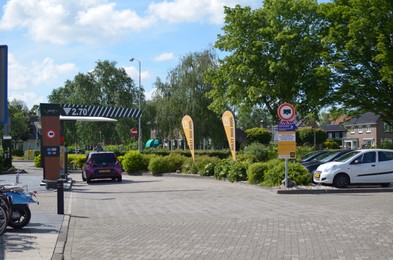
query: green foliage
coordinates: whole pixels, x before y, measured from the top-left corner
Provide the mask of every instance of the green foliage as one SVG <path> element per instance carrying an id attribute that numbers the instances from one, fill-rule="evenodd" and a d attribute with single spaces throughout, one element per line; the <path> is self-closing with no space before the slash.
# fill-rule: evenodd
<path id="1" fill-rule="evenodd" d="M 167 173 L 174 172 L 178 171 L 181 167 L 183 163 L 186 158 L 183 156 L 175 153 L 168 156 L 156 156 L 151 159 L 149 164 L 148 169 L 153 175 L 159 175 L 163 173 Z"/>
<path id="2" fill-rule="evenodd" d="M 227 178 L 227 176 L 229 173 L 231 166 L 232 162 L 233 163 L 232 159 L 226 159 L 218 162 L 214 168 L 214 177 L 219 180 Z"/>
<path id="3" fill-rule="evenodd" d="M 247 140 L 248 143 L 251 144 L 256 142 L 267 145 L 269 144 L 272 138 L 271 134 L 268 129 L 256 127 L 258 128 L 254 128 L 248 129 L 245 131 Z"/>
<path id="4" fill-rule="evenodd" d="M 247 179 L 247 169 L 249 164 L 246 162 L 245 162 L 236 161 L 231 164 L 229 172 L 227 176 L 228 181 L 232 182 L 239 181 L 246 181 Z"/>
<path id="5" fill-rule="evenodd" d="M 393 142 L 391 141 L 383 141 L 380 146 L 380 148 L 387 149 L 393 149 Z"/>
<path id="6" fill-rule="evenodd" d="M 194 163 L 198 173 L 202 176 L 213 176 L 214 174 L 214 167 L 219 160 L 219 158 L 215 157 L 203 156 L 199 156 L 195 158 L 195 162 Z"/>
<path id="7" fill-rule="evenodd" d="M 337 144 L 338 143 L 332 140 L 328 140 L 323 143 L 323 148 L 328 149 L 340 149 L 340 146 Z"/>
<path id="8" fill-rule="evenodd" d="M 265 172 L 264 176 L 264 180 L 262 183 L 263 186 L 277 186 L 281 185 L 281 183 L 285 178 L 285 162 L 283 161 L 277 162 L 275 159 L 274 162 L 269 161 L 269 169 Z M 299 185 L 306 185 L 310 184 L 312 180 L 310 174 L 300 163 L 296 162 L 288 162 L 288 178 L 293 181 L 294 181 Z"/>
<path id="9" fill-rule="evenodd" d="M 309 146 L 297 146 L 296 149 L 296 160 L 300 161 L 303 156 L 312 152 L 313 150 L 314 152 L 314 148 Z"/>
<path id="10" fill-rule="evenodd" d="M 348 108 L 364 111 L 369 111 L 381 116 L 382 121 L 393 124 L 393 113 L 391 113 L 393 90 L 393 63 L 391 57 L 393 57 L 393 52 L 391 35 L 393 34 L 393 22 L 391 18 L 393 7 L 393 1 L 375 1 L 352 0 L 348 1 L 335 1 L 331 4 L 327 5 L 322 9 L 330 28 L 324 40 L 328 46 L 332 46 L 329 56 L 333 71 L 332 78 L 337 80 L 337 88 L 335 100 L 338 104 Z"/>
<path id="11" fill-rule="evenodd" d="M 41 160 L 41 156 L 42 155 L 38 154 L 34 157 L 34 164 L 35 166 L 40 168 L 42 167 Z"/>
<path id="12" fill-rule="evenodd" d="M 326 141 L 327 137 L 327 132 L 324 131 L 320 129 L 304 128 L 296 131 L 296 139 L 297 145 L 306 145 L 313 146 L 314 144 L 314 133 L 316 138 L 316 143 L 317 145 L 322 144 Z"/>
<path id="13" fill-rule="evenodd" d="M 181 172 L 187 174 L 197 174 L 198 172 L 198 170 L 191 157 L 187 157 L 184 161 L 182 167 Z"/>
<path id="14" fill-rule="evenodd" d="M 143 157 L 137 150 L 132 150 L 128 152 L 121 158 L 121 163 L 124 170 L 128 173 L 134 173 L 143 170 L 147 169 L 147 164 L 146 166 L 147 161 L 147 157 Z"/>
<path id="15" fill-rule="evenodd" d="M 267 147 L 260 143 L 256 142 L 254 142 L 244 148 L 244 154 L 250 154 L 255 156 L 257 160 L 261 162 L 266 161 L 269 159 L 269 150 Z"/>
<path id="16" fill-rule="evenodd" d="M 3 156 L 1 154 L 0 157 L 0 172 L 6 171 L 7 169 L 6 165 L 5 164 L 5 160 Z"/>
<path id="17" fill-rule="evenodd" d="M 253 184 L 258 184 L 263 182 L 265 173 L 269 168 L 269 164 L 265 162 L 258 162 L 250 165 L 247 170 L 247 177 L 248 183 Z"/>
<path id="18" fill-rule="evenodd" d="M 18 157 L 23 157 L 24 155 L 24 151 L 20 149 L 14 149 L 16 150 L 12 150 L 12 155 Z"/>
<path id="19" fill-rule="evenodd" d="M 67 167 L 71 169 L 81 169 L 86 160 L 86 155 L 82 154 L 68 154 Z"/>

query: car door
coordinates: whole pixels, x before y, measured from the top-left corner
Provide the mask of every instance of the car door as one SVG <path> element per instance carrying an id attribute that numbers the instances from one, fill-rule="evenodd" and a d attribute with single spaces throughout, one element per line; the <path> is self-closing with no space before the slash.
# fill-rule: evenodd
<path id="1" fill-rule="evenodd" d="M 389 151 L 379 151 L 378 154 L 378 167 L 380 174 L 380 182 L 383 183 L 393 183 L 393 152 Z"/>
<path id="2" fill-rule="evenodd" d="M 376 151 L 369 151 L 364 153 L 363 153 L 354 159 L 350 164 L 350 174 L 352 179 L 351 182 L 354 183 L 379 183 L 379 174 L 376 160 L 377 156 Z"/>

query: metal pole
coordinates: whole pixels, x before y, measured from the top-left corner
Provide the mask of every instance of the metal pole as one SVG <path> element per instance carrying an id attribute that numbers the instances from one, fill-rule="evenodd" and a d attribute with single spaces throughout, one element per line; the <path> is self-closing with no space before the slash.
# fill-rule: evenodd
<path id="1" fill-rule="evenodd" d="M 133 58 L 131 58 L 130 61 L 133 62 L 134 60 L 138 62 L 139 68 L 139 81 L 138 98 L 138 108 L 141 112 L 141 61 L 137 59 Z M 141 121 L 141 117 L 139 117 L 138 120 L 138 149 L 141 154 L 142 151 L 142 136 Z"/>
<path id="2" fill-rule="evenodd" d="M 285 188 L 288 188 L 288 160 L 286 157 L 285 162 Z"/>
<path id="3" fill-rule="evenodd" d="M 138 149 L 141 154 L 142 150 L 142 139 L 141 122 L 141 117 L 139 117 L 138 120 L 138 129 L 139 136 L 138 145 Z M 139 105 L 139 110 L 141 110 L 141 62 L 138 60 L 137 59 L 139 66 L 139 87 L 138 92 L 139 96 L 138 98 L 139 102 L 138 107 Z"/>

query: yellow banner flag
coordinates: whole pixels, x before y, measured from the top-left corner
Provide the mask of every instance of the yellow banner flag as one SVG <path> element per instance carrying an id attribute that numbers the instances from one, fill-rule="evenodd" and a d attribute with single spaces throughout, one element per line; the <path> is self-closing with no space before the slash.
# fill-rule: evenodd
<path id="1" fill-rule="evenodd" d="M 222 120 L 223 124 L 226 134 L 229 145 L 229 148 L 231 152 L 233 161 L 237 160 L 236 159 L 236 147 L 235 128 L 235 120 L 233 115 L 232 112 L 228 111 L 225 111 L 222 117 Z"/>
<path id="2" fill-rule="evenodd" d="M 182 119 L 182 124 L 183 128 L 187 141 L 189 148 L 194 162 L 194 129 L 193 122 L 191 117 L 187 115 L 185 115 Z"/>

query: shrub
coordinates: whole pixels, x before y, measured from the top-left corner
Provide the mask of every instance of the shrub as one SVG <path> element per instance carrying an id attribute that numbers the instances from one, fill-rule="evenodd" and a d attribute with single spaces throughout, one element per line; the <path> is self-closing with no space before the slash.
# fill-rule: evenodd
<path id="1" fill-rule="evenodd" d="M 166 156 L 157 156 L 151 159 L 149 164 L 148 169 L 153 175 L 158 175 L 163 173 L 176 172 L 181 166 L 182 165 L 185 158 L 181 155 L 175 154 L 174 155 Z"/>
<path id="2" fill-rule="evenodd" d="M 303 156 L 312 152 L 313 150 L 314 152 L 314 148 L 313 147 L 305 146 L 297 146 L 296 149 L 296 157 L 297 161 L 300 161 Z"/>
<path id="3" fill-rule="evenodd" d="M 272 160 L 268 162 L 270 164 L 269 169 L 265 173 L 264 180 L 261 185 L 268 186 L 279 186 L 285 178 L 285 162 L 281 160 L 278 164 L 276 160 Z M 295 182 L 299 185 L 306 185 L 310 184 L 312 180 L 310 174 L 300 163 L 296 162 L 288 162 L 288 178 Z"/>
<path id="4" fill-rule="evenodd" d="M 86 155 L 82 154 L 68 154 L 67 167 L 71 169 L 81 169 L 86 160 Z"/>
<path id="5" fill-rule="evenodd" d="M 24 151 L 21 149 L 14 149 L 16 150 L 12 150 L 12 155 L 18 157 L 23 157 L 24 155 Z"/>
<path id="6" fill-rule="evenodd" d="M 296 131 L 296 141 L 298 145 L 313 145 L 314 143 L 314 131 L 315 129 L 316 140 L 316 144 L 322 144 L 327 138 L 327 132 L 320 129 L 304 128 L 305 129 L 300 129 Z"/>
<path id="7" fill-rule="evenodd" d="M 127 173 L 131 173 L 136 172 L 143 170 L 147 168 L 145 164 L 146 162 L 146 160 L 144 160 L 142 155 L 138 152 L 140 151 L 133 150 L 128 151 L 123 157 L 121 161 L 122 165 L 122 167 Z"/>
<path id="8" fill-rule="evenodd" d="M 215 178 L 220 180 L 226 178 L 229 172 L 232 161 L 233 163 L 232 159 L 226 159 L 218 162 L 214 168 L 214 176 Z"/>
<path id="9" fill-rule="evenodd" d="M 258 184 L 263 182 L 265 173 L 269 168 L 269 164 L 265 162 L 258 162 L 253 164 L 252 164 L 248 167 L 247 172 L 247 177 L 248 183 L 253 184 Z"/>
<path id="10" fill-rule="evenodd" d="M 184 160 L 181 170 L 181 172 L 187 174 L 197 174 L 198 172 L 198 171 L 195 164 L 193 162 L 192 158 L 188 157 Z"/>
<path id="11" fill-rule="evenodd" d="M 260 143 L 255 142 L 245 147 L 244 152 L 244 154 L 251 154 L 255 156 L 257 160 L 261 162 L 266 161 L 269 159 L 269 152 L 267 148 L 267 147 Z"/>
<path id="12" fill-rule="evenodd" d="M 41 156 L 42 155 L 38 154 L 34 157 L 34 164 L 35 166 L 40 168 L 42 167 L 41 160 Z"/>
<path id="13" fill-rule="evenodd" d="M 245 162 L 236 161 L 231 164 L 229 172 L 227 176 L 228 181 L 232 182 L 239 181 L 246 181 L 247 179 L 247 172 L 248 164 L 249 163 Z"/>
<path id="14" fill-rule="evenodd" d="M 248 129 L 245 131 L 246 135 L 246 138 L 248 143 L 252 143 L 257 142 L 263 144 L 269 144 L 272 138 L 272 136 L 268 129 L 262 128 L 257 128 L 259 127 L 255 128 Z"/>
<path id="15" fill-rule="evenodd" d="M 386 140 L 382 142 L 380 146 L 380 148 L 387 149 L 393 149 L 393 142 L 391 141 L 386 141 Z"/>
<path id="16" fill-rule="evenodd" d="M 206 155 L 202 156 L 199 156 L 195 158 L 194 164 L 197 171 L 197 173 L 198 173 L 203 176 L 210 176 L 214 175 L 214 166 L 219 160 L 219 158 L 215 157 L 210 157 Z M 205 168 L 207 164 L 211 164 L 214 165 L 209 167 L 213 167 L 213 170 L 211 174 L 209 173 L 211 172 L 205 172 Z"/>
<path id="17" fill-rule="evenodd" d="M 340 146 L 335 142 L 331 140 L 329 140 L 323 143 L 323 147 L 326 149 L 340 149 Z"/>

